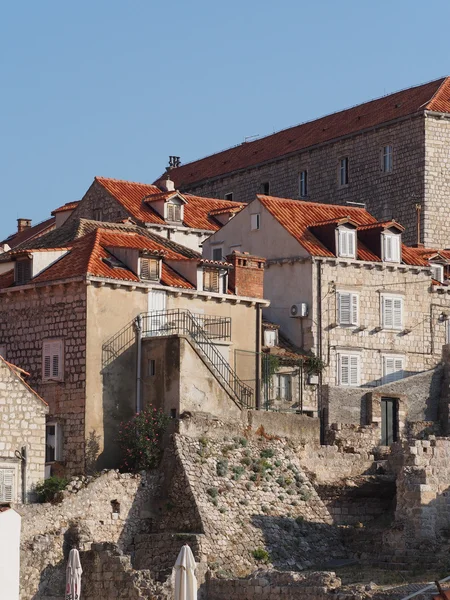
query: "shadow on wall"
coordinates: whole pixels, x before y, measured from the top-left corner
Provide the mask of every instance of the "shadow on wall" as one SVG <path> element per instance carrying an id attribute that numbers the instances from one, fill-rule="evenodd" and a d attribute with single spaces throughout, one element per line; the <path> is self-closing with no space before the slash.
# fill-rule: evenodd
<path id="1" fill-rule="evenodd" d="M 95 468 L 99 470 L 107 468 L 116 468 L 120 465 L 121 456 L 117 441 L 118 429 L 121 422 L 129 419 L 135 414 L 136 396 L 136 345 L 134 344 L 105 364 L 102 370 L 103 381 L 102 394 L 104 444 L 103 450 L 98 456 L 95 462 Z"/>

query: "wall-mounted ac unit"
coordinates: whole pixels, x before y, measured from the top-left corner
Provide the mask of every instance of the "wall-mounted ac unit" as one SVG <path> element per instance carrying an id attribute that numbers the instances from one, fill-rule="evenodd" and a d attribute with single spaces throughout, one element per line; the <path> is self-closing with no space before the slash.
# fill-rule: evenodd
<path id="1" fill-rule="evenodd" d="M 307 303 L 299 303 L 297 304 L 293 304 L 290 308 L 290 317 L 296 318 L 307 317 L 308 315 L 308 307 Z"/>

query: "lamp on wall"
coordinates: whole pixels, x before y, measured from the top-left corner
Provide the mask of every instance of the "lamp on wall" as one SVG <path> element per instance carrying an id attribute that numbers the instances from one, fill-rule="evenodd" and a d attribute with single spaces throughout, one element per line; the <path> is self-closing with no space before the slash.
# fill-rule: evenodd
<path id="1" fill-rule="evenodd" d="M 439 315 L 438 320 L 440 322 L 444 322 L 448 320 L 448 314 L 443 312 Z"/>

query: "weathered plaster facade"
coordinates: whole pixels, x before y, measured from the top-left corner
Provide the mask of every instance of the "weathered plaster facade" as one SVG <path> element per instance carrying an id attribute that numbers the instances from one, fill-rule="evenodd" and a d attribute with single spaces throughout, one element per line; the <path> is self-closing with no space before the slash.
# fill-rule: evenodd
<path id="1" fill-rule="evenodd" d="M 16 503 L 28 502 L 34 498 L 34 485 L 44 478 L 45 452 L 45 423 L 48 406 L 0 356 L 0 469 L 5 468 L 12 471 L 13 477 L 13 491 L 11 502 Z M 25 464 L 17 457 L 16 453 L 24 455 Z"/>

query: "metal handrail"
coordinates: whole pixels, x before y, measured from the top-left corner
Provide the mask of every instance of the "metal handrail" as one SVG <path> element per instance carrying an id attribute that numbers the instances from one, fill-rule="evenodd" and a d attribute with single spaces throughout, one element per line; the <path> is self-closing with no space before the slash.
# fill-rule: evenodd
<path id="1" fill-rule="evenodd" d="M 189 338 L 208 364 L 222 385 L 238 404 L 242 407 L 252 406 L 253 390 L 239 379 L 236 373 L 215 346 L 213 340 L 224 340 L 231 339 L 231 319 L 224 317 L 218 317 L 194 314 L 186 309 L 173 309 L 164 311 L 155 311 L 141 314 L 142 324 L 142 335 L 152 337 L 164 335 L 185 335 Z"/>
<path id="2" fill-rule="evenodd" d="M 135 333 L 134 320 L 123 327 L 120 331 L 115 334 L 104 343 L 102 347 L 102 353 L 103 355 L 102 360 L 103 368 L 107 366 L 123 352 L 133 345 L 135 342 Z"/>

